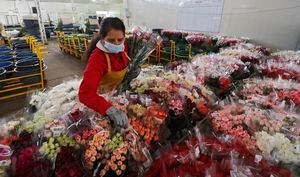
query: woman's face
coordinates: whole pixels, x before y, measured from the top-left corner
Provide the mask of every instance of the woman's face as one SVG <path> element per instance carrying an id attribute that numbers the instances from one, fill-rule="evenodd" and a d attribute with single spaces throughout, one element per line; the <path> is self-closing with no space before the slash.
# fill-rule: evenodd
<path id="1" fill-rule="evenodd" d="M 113 44 L 118 45 L 122 44 L 124 41 L 125 37 L 122 31 L 113 29 L 111 29 L 104 38 L 105 41 Z"/>

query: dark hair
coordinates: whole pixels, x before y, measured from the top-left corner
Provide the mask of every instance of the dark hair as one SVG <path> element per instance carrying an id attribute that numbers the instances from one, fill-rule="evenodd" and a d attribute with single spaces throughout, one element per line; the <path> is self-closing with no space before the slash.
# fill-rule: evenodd
<path id="1" fill-rule="evenodd" d="M 96 37 L 93 38 L 90 44 L 84 54 L 84 58 L 87 62 L 92 52 L 96 47 L 97 42 L 102 39 L 106 37 L 108 33 L 111 29 L 119 30 L 123 32 L 125 36 L 125 26 L 121 19 L 120 19 L 116 17 L 108 17 L 101 20 L 100 27 L 99 32 Z"/>

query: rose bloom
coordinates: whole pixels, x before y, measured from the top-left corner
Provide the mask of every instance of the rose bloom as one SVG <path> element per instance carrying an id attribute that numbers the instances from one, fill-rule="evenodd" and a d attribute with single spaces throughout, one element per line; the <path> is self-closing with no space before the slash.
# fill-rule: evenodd
<path id="1" fill-rule="evenodd" d="M 122 161 L 118 161 L 117 165 L 120 166 L 123 164 Z"/>
<path id="2" fill-rule="evenodd" d="M 112 161 L 116 161 L 116 156 L 113 155 L 111 158 Z"/>
<path id="3" fill-rule="evenodd" d="M 116 164 L 114 164 L 111 166 L 112 170 L 116 171 L 118 168 Z"/>
<path id="4" fill-rule="evenodd" d="M 121 161 L 125 161 L 126 160 L 125 156 L 122 156 L 121 159 Z"/>
<path id="5" fill-rule="evenodd" d="M 126 165 L 123 164 L 121 167 L 121 171 L 122 169 L 123 171 L 126 169 Z"/>
<path id="6" fill-rule="evenodd" d="M 106 170 L 103 169 L 102 171 L 101 169 L 100 176 L 104 176 L 106 174 Z"/>
<path id="7" fill-rule="evenodd" d="M 118 175 L 118 176 L 122 174 L 122 171 L 121 170 L 117 170 L 116 174 Z"/>

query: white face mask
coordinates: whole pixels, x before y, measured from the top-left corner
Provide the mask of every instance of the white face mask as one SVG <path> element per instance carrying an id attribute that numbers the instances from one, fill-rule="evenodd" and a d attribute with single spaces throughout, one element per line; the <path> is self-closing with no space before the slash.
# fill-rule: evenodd
<path id="1" fill-rule="evenodd" d="M 112 53 L 116 53 L 123 52 L 125 47 L 124 46 L 124 42 L 121 43 L 123 44 L 117 45 L 113 44 L 108 42 L 104 40 L 104 46 L 108 51 Z"/>

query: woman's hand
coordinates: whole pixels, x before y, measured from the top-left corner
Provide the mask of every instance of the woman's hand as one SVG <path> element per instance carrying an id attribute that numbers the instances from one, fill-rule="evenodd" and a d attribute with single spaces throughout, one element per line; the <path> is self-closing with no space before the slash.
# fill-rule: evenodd
<path id="1" fill-rule="evenodd" d="M 116 125 L 120 127 L 125 128 L 128 126 L 128 118 L 126 114 L 127 113 L 123 113 L 125 112 L 119 110 L 114 107 L 109 108 L 106 112 L 106 114 L 111 118 L 109 119 L 113 120 Z"/>

